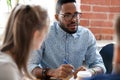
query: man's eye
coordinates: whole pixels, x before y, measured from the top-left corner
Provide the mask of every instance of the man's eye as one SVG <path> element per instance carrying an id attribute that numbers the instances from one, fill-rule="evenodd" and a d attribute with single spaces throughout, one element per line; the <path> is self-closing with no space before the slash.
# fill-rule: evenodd
<path id="1" fill-rule="evenodd" d="M 64 15 L 64 17 L 70 17 L 72 15 Z"/>
<path id="2" fill-rule="evenodd" d="M 79 14 L 77 13 L 75 14 L 73 15 L 76 16 Z"/>

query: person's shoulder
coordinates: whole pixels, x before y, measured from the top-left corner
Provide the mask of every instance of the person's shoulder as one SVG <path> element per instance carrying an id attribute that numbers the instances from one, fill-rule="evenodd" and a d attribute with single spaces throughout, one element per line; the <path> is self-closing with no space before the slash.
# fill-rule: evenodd
<path id="1" fill-rule="evenodd" d="M 82 26 L 78 26 L 78 32 L 84 32 L 91 33 L 90 29 L 86 27 Z"/>
<path id="2" fill-rule="evenodd" d="M 0 66 L 2 66 L 6 65 L 7 67 L 7 65 L 16 66 L 15 62 L 14 61 L 11 56 L 5 53 L 1 52 L 0 53 Z"/>
<path id="3" fill-rule="evenodd" d="M 50 28 L 53 29 L 58 26 L 58 22 L 55 21 L 50 24 Z"/>
<path id="4" fill-rule="evenodd" d="M 2 52 L 0 52 L 0 62 L 4 62 L 11 61 L 11 57 L 7 54 Z"/>
<path id="5" fill-rule="evenodd" d="M 90 30 L 86 27 L 82 26 L 78 26 L 79 31 L 80 30 L 84 30 L 88 31 Z"/>
<path id="6" fill-rule="evenodd" d="M 15 75 L 16 77 L 18 77 L 18 74 L 20 76 L 20 74 L 18 68 L 14 60 L 12 58 L 10 55 L 7 54 L 2 52 L 0 52 L 0 75 L 2 75 L 2 74 L 6 74 L 6 76 L 14 76 Z M 10 73 L 9 75 L 8 73 Z M 13 80 L 15 80 L 14 78 Z M 11 78 L 11 77 L 10 78 Z M 10 79 L 11 80 L 11 79 Z"/>
<path id="7" fill-rule="evenodd" d="M 57 22 L 51 22 L 49 29 L 49 34 L 54 33 L 56 31 L 58 24 Z"/>

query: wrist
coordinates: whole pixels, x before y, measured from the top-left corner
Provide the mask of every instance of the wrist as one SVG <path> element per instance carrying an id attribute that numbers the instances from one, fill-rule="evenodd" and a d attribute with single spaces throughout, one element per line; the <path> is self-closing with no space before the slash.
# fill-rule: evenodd
<path id="1" fill-rule="evenodd" d="M 93 68 L 87 70 L 90 72 L 91 72 L 92 75 L 96 75 L 97 73 L 95 69 Z"/>
<path id="2" fill-rule="evenodd" d="M 47 80 L 51 77 L 48 75 L 48 71 L 51 69 L 47 68 L 43 68 L 42 71 L 42 80 Z"/>
<path id="3" fill-rule="evenodd" d="M 47 72 L 47 76 L 54 77 L 55 77 L 55 69 L 49 69 Z"/>

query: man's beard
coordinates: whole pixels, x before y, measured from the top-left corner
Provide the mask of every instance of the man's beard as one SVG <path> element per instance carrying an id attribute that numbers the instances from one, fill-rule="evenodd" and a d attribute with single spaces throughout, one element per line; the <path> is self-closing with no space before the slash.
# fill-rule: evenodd
<path id="1" fill-rule="evenodd" d="M 78 28 L 78 24 L 77 22 L 77 26 L 76 30 L 72 31 L 71 31 L 65 27 L 66 26 L 62 23 L 60 22 L 58 23 L 61 28 L 66 32 L 70 34 L 73 34 L 77 32 Z M 71 24 L 73 24 L 72 22 Z M 70 25 L 70 24 L 69 23 L 69 25 Z"/>

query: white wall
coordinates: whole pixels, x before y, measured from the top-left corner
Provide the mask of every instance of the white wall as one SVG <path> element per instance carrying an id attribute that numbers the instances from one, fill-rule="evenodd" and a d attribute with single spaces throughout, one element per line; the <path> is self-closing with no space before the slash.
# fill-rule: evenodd
<path id="1" fill-rule="evenodd" d="M 19 0 L 19 3 L 22 4 L 34 4 L 39 5 L 47 9 L 48 11 L 49 17 L 50 15 L 50 20 L 53 21 L 54 19 L 55 5 L 55 0 Z M 8 6 L 6 0 L 0 0 L 0 42 L 1 40 L 2 37 L 1 37 L 4 31 L 6 24 L 7 20 L 12 9 L 9 7 Z M 16 2 L 15 1 L 17 0 L 11 0 L 12 2 L 12 7 L 14 7 Z"/>

